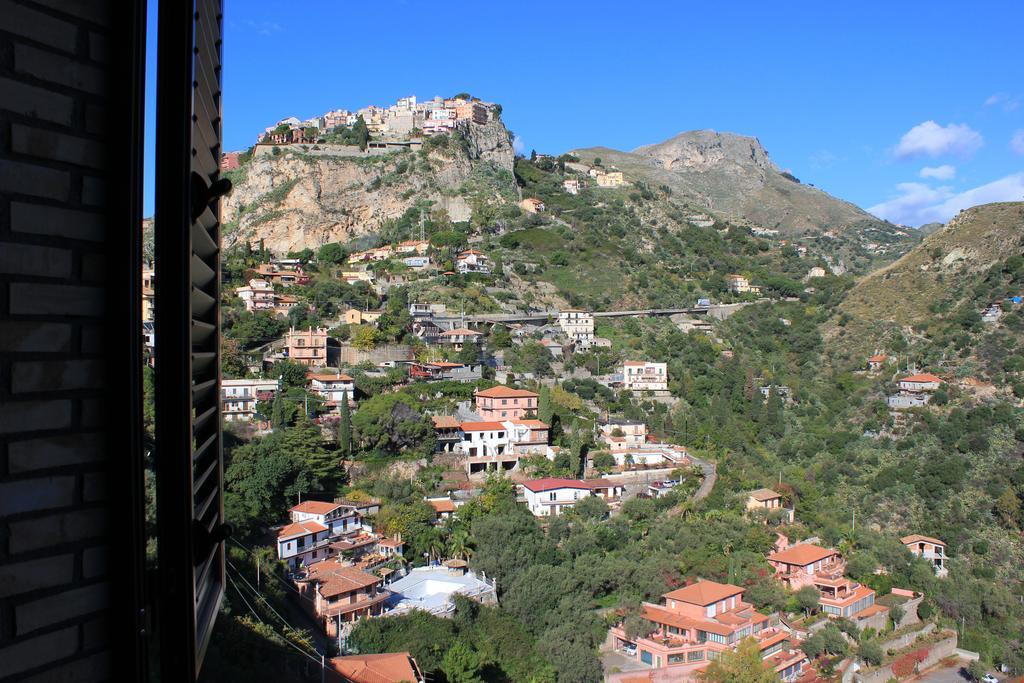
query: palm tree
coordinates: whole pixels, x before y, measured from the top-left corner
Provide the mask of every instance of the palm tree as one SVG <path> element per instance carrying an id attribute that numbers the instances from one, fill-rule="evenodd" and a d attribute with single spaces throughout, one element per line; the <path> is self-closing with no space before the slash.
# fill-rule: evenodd
<path id="1" fill-rule="evenodd" d="M 462 528 L 458 528 L 451 533 L 449 550 L 452 557 L 458 559 L 468 560 L 473 551 L 470 545 L 470 539 L 468 531 Z"/>

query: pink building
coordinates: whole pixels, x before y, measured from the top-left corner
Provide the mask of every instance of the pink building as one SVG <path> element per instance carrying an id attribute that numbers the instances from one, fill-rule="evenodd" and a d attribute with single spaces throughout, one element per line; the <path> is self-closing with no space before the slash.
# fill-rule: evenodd
<path id="1" fill-rule="evenodd" d="M 489 389 L 475 392 L 474 396 L 477 413 L 485 420 L 521 419 L 529 413 L 535 414 L 537 410 L 539 395 L 530 391 L 511 388 L 503 385 L 499 385 Z"/>
<path id="2" fill-rule="evenodd" d="M 930 562 L 936 575 L 940 577 L 944 577 L 949 573 L 946 564 L 949 559 L 945 552 L 946 543 L 938 539 L 917 534 L 901 537 L 901 542 L 916 556 L 921 557 Z"/>
<path id="3" fill-rule="evenodd" d="M 641 603 L 642 616 L 653 624 L 653 631 L 634 640 L 627 637 L 622 623 L 611 629 L 611 637 L 617 650 L 654 669 L 670 669 L 672 675 L 665 680 L 682 681 L 697 680 L 697 675 L 710 661 L 720 658 L 723 652 L 734 649 L 743 638 L 752 637 L 757 641 L 762 657 L 778 671 L 784 680 L 794 678 L 807 662 L 806 656 L 796 648 L 797 644 L 789 632 L 770 625 L 769 617 L 759 613 L 749 604 L 743 601 L 744 588 L 702 579 L 690 585 L 663 595 L 661 604 Z"/>
<path id="4" fill-rule="evenodd" d="M 236 151 L 237 152 L 227 152 L 222 155 L 220 165 L 221 171 L 228 171 L 238 169 L 240 166 L 240 160 L 239 158 L 241 153 Z"/>
<path id="5" fill-rule="evenodd" d="M 882 605 L 875 605 L 875 591 L 844 576 L 845 562 L 837 551 L 804 542 L 773 553 L 766 558 L 776 571 L 776 575 L 786 587 L 794 591 L 806 586 L 814 586 L 821 594 L 819 604 L 823 612 L 831 616 L 862 619 L 886 610 Z"/>
<path id="6" fill-rule="evenodd" d="M 313 367 L 324 367 L 327 363 L 327 331 L 324 327 L 315 329 L 311 328 L 305 331 L 290 329 L 286 337 L 287 354 L 289 359 Z"/>

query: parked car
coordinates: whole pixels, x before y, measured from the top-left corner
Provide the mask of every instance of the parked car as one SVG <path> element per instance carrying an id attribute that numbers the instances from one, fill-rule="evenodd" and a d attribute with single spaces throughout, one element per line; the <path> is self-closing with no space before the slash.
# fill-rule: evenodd
<path id="1" fill-rule="evenodd" d="M 981 678 L 981 683 L 999 683 L 999 679 L 992 673 L 987 673 Z"/>

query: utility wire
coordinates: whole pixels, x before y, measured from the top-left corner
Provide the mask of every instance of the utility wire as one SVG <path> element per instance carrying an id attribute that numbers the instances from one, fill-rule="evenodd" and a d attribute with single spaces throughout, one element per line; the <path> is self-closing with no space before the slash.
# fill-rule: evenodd
<path id="1" fill-rule="evenodd" d="M 271 610 L 283 624 L 294 632 L 298 633 L 300 631 L 294 627 L 278 613 L 265 597 L 261 595 L 257 589 L 253 587 L 237 568 L 228 561 L 229 568 L 233 570 L 238 578 L 249 588 L 256 597 L 257 600 L 261 601 Z M 313 646 L 312 650 L 318 654 L 320 654 Z"/>
<path id="2" fill-rule="evenodd" d="M 285 643 L 315 663 L 322 666 L 323 664 L 307 652 L 299 647 L 284 636 L 280 634 L 271 626 L 262 620 L 250 604 L 229 573 L 227 578 L 238 594 L 257 620 L 262 624 L 266 625 L 272 629 L 276 635 L 280 636 Z"/>

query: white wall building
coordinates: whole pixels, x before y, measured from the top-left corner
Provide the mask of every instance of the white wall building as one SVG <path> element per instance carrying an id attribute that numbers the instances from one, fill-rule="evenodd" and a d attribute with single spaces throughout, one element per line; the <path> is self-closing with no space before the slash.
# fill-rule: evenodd
<path id="1" fill-rule="evenodd" d="M 354 396 L 355 386 L 353 377 L 339 372 L 333 373 L 307 373 L 307 379 L 310 383 L 310 390 L 322 397 L 329 407 L 339 406 L 344 401 L 351 401 Z"/>
<path id="2" fill-rule="evenodd" d="M 668 386 L 667 363 L 655 363 L 640 361 L 625 361 L 622 370 L 624 388 L 633 391 L 666 391 Z"/>
<path id="3" fill-rule="evenodd" d="M 471 457 L 503 455 L 512 451 L 512 439 L 508 428 L 502 422 L 486 421 L 466 422 L 461 423 L 462 440 L 458 446 L 461 452 Z"/>
<path id="4" fill-rule="evenodd" d="M 222 413 L 225 421 L 252 421 L 256 415 L 256 405 L 258 400 L 269 400 L 280 388 L 280 379 L 223 379 L 221 383 L 222 405 Z"/>
<path id="5" fill-rule="evenodd" d="M 588 349 L 593 343 L 595 335 L 594 330 L 594 318 L 592 312 L 575 309 L 566 309 L 559 312 L 558 324 L 566 336 L 580 349 Z"/>

